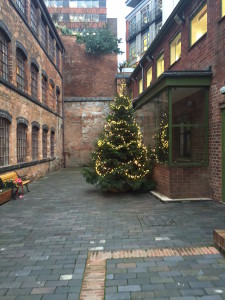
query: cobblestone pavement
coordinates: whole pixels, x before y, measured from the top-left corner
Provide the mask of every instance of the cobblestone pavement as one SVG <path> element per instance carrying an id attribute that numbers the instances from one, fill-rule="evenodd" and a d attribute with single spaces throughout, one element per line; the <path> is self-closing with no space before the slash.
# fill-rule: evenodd
<path id="1" fill-rule="evenodd" d="M 0 299 L 5 300 L 46 300 L 79 299 L 88 253 L 95 251 L 129 251 L 133 249 L 153 249 L 213 246 L 213 229 L 225 229 L 225 206 L 212 202 L 162 203 L 149 194 L 102 194 L 86 183 L 80 174 L 80 169 L 61 169 L 30 184 L 31 193 L 26 193 L 23 199 L 12 200 L 0 207 Z M 171 299 L 176 300 L 181 298 L 185 300 L 200 299 L 225 299 L 225 259 L 219 254 L 202 254 L 194 256 L 149 257 L 108 259 L 106 263 L 105 299 Z M 98 299 L 94 293 L 90 300 Z"/>

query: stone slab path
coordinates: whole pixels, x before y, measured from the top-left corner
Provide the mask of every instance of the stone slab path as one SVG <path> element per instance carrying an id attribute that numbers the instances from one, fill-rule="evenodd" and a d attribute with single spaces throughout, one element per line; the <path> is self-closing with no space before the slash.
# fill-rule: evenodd
<path id="1" fill-rule="evenodd" d="M 60 170 L 38 180 L 30 185 L 31 193 L 25 193 L 24 198 L 10 201 L 0 207 L 0 300 L 30 300 L 99 299 L 182 299 L 225 299 L 225 259 L 213 246 L 213 229 L 225 229 L 225 206 L 214 202 L 162 203 L 150 194 L 102 194 L 84 181 L 79 169 L 72 168 Z M 92 290 L 91 296 L 85 292 Z"/>

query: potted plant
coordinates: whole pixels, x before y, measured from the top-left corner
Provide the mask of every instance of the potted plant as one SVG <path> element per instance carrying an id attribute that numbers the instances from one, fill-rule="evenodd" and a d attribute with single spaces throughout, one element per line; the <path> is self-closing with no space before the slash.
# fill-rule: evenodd
<path id="1" fill-rule="evenodd" d="M 12 187 L 10 186 L 8 186 L 4 184 L 3 183 L 0 178 L 0 205 L 10 200 L 12 196 Z"/>

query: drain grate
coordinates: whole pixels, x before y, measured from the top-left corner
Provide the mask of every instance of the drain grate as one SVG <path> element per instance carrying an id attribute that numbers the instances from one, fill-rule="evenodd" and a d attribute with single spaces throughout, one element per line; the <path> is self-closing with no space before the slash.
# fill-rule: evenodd
<path id="1" fill-rule="evenodd" d="M 175 221 L 171 218 L 166 216 L 155 216 L 157 217 L 152 216 L 148 216 L 144 215 L 146 216 L 138 216 L 138 219 L 142 227 L 147 226 L 171 226 L 176 225 Z"/>

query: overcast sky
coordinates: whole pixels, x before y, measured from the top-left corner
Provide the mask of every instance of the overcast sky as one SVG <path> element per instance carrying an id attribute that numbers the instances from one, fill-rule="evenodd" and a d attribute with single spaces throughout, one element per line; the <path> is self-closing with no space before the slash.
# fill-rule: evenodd
<path id="1" fill-rule="evenodd" d="M 118 19 L 117 23 L 118 31 L 118 38 L 122 38 L 123 42 L 123 44 L 120 44 L 120 47 L 123 52 L 125 52 L 126 46 L 125 41 L 125 18 L 129 13 L 131 11 L 130 8 L 126 7 L 125 2 L 125 0 L 107 0 L 107 17 L 112 18 L 116 18 Z M 123 55 L 119 55 L 118 58 L 118 63 L 122 62 L 126 60 L 126 56 L 125 53 Z"/>

